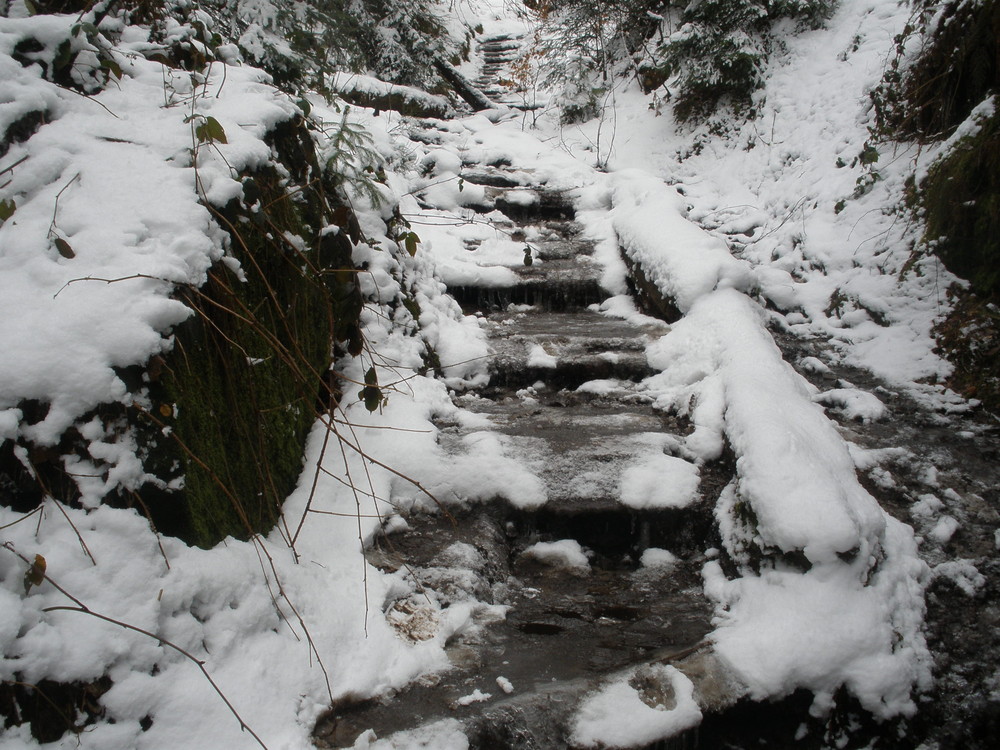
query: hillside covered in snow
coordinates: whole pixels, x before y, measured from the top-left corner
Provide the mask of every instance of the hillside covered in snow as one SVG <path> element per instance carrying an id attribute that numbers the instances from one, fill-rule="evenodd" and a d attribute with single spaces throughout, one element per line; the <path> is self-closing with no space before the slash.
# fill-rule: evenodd
<path id="1" fill-rule="evenodd" d="M 996 324 L 997 3 L 990 0 L 697 0 L 515 2 L 511 0 L 164 2 L 10 1 L 0 20 L 0 748 L 646 748 L 671 740 L 691 747 L 988 748 L 1000 703 L 998 615 L 989 600 L 1000 584 Z"/>

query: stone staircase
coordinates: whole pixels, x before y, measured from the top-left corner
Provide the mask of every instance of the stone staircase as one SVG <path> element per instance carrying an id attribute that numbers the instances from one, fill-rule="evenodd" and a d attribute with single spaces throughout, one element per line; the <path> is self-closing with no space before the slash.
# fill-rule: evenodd
<path id="1" fill-rule="evenodd" d="M 509 90 L 499 82 L 511 79 L 511 65 L 520 55 L 523 46 L 524 36 L 519 34 L 502 34 L 485 37 L 477 42 L 477 51 L 481 64 L 478 75 L 473 84 L 494 101 L 501 101 Z"/>
<path id="2" fill-rule="evenodd" d="M 387 571 L 406 570 L 418 593 L 393 604 L 388 614 L 403 636 L 419 641 L 421 624 L 441 620 L 452 607 L 473 607 L 475 625 L 453 635 L 447 646 L 452 669 L 383 699 L 336 705 L 316 728 L 317 742 L 326 747 L 350 747 L 362 732 L 372 729 L 378 737 L 452 718 L 461 722 L 471 748 L 567 748 L 575 711 L 582 697 L 606 678 L 627 667 L 691 657 L 710 630 L 711 607 L 702 594 L 700 571 L 714 528 L 711 512 L 720 491 L 733 475 L 730 463 L 701 467 L 700 499 L 686 508 L 628 508 L 620 500 L 623 474 L 637 462 L 666 452 L 691 425 L 655 410 L 644 395 L 640 380 L 651 374 L 643 349 L 666 328 L 652 320 L 640 325 L 604 316 L 594 307 L 608 296 L 599 283 L 602 267 L 592 258 L 593 246 L 579 237 L 571 203 L 562 194 L 530 186 L 537 199 L 524 201 L 524 173 L 492 171 L 486 211 L 501 210 L 512 220 L 511 235 L 541 238 L 525 244 L 532 263 L 517 269 L 517 282 L 503 288 L 450 287 L 466 314 L 479 316 L 493 350 L 488 387 L 454 397 L 460 407 L 485 417 L 507 452 L 542 480 L 548 500 L 543 506 L 528 509 L 511 499 L 408 516 L 406 530 L 375 539 L 368 560 Z M 586 567 L 552 564 L 525 550 L 539 542 L 575 545 L 589 556 Z M 441 422 L 439 440 L 444 449 L 459 453 L 472 428 Z M 639 564 L 648 549 L 667 550 L 676 558 L 665 564 Z M 660 747 L 694 747 L 696 732 Z M 463 179 L 484 184 L 483 175 L 469 169 Z M 654 551 L 661 563 L 671 555 Z"/>

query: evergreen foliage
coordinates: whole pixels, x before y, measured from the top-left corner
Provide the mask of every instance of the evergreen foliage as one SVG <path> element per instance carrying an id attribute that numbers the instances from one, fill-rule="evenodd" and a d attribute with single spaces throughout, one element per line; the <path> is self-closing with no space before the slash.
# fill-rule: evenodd
<path id="1" fill-rule="evenodd" d="M 779 21 L 792 18 L 800 28 L 816 28 L 832 13 L 833 3 L 826 0 L 703 0 L 688 3 L 681 16 L 681 26 L 658 49 L 658 64 L 665 78 L 676 78 L 675 114 L 681 121 L 710 115 L 723 102 L 731 104 L 738 110 L 750 106 L 752 94 L 761 86 L 763 65 L 776 42 L 772 31 Z"/>
<path id="2" fill-rule="evenodd" d="M 645 0 L 633 4 L 620 0 L 562 0 L 538 7 L 547 31 L 542 51 L 549 59 L 547 84 L 562 86 L 569 120 L 582 120 L 598 115 L 600 97 L 609 87 L 608 80 L 625 66 L 630 74 L 636 74 L 647 93 L 667 82 L 675 98 L 674 112 L 681 121 L 705 117 L 725 102 L 738 110 L 747 108 L 762 82 L 763 65 L 777 43 L 776 26 L 783 21 L 791 21 L 794 29 L 817 28 L 828 18 L 836 3 L 832 0 Z"/>
<path id="3" fill-rule="evenodd" d="M 599 115 L 601 97 L 605 94 L 622 61 L 631 59 L 655 32 L 661 14 L 671 4 L 669 0 L 640 0 L 632 4 L 621 0 L 556 0 L 539 4 L 536 11 L 544 24 L 538 51 L 547 61 L 545 85 L 562 90 L 562 118 L 565 123 L 585 121 Z"/>
<path id="4" fill-rule="evenodd" d="M 246 59 L 270 72 L 280 84 L 326 91 L 325 77 L 337 70 L 369 72 L 389 82 L 433 88 L 438 81 L 433 66 L 434 59 L 453 56 L 455 44 L 435 16 L 435 0 L 412 0 L 406 3 L 394 3 L 387 0 L 239 0 L 235 2 L 213 0 L 205 6 L 231 37 L 237 40 Z"/>

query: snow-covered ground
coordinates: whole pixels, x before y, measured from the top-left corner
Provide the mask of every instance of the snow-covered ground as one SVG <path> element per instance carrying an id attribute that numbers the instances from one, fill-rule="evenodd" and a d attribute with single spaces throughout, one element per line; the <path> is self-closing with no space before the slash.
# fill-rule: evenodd
<path id="1" fill-rule="evenodd" d="M 545 502 L 544 487 L 530 467 L 512 457 L 483 419 L 454 406 L 448 391 L 485 382 L 486 338 L 475 319 L 463 317 L 440 283 L 505 282 L 522 248 L 469 217 L 463 206 L 482 200 L 482 188 L 459 180 L 462 164 L 507 160 L 537 184 L 573 191 L 579 220 L 597 244 L 612 314 L 638 316 L 626 292 L 619 244 L 684 315 L 647 353 L 658 373 L 642 385 L 660 409 L 689 415 L 696 428 L 676 451 L 695 464 L 715 460 L 728 442 L 737 455 L 737 474 L 716 509 L 726 551 L 740 569 L 732 580 L 714 559 L 704 569 L 705 591 L 717 605 L 713 651 L 753 699 L 781 697 L 802 686 L 814 691 L 820 715 L 842 685 L 880 719 L 914 713 L 913 691 L 929 685 L 929 658 L 921 629 L 928 570 L 918 557 L 912 530 L 888 516 L 858 482 L 854 470 L 872 456 L 851 451 L 819 403 L 835 404 L 871 419 L 882 413 L 861 391 L 822 397 L 781 357 L 767 326 L 829 339 L 828 360 L 857 365 L 939 407 L 961 404 L 921 380 L 947 373 L 929 333 L 951 278 L 930 258 L 905 270 L 913 230 L 882 209 L 897 201 L 918 154 L 882 152 L 873 189 L 852 198 L 862 167 L 851 165 L 868 140 L 868 97 L 909 11 L 894 0 L 843 0 L 826 28 L 793 36 L 768 68 L 757 119 L 720 138 L 674 122 L 668 106 L 656 113 L 634 85 L 623 82 L 604 121 L 560 128 L 554 109 L 539 115 L 535 129 L 516 111 L 439 122 L 443 143 L 432 147 L 404 137 L 410 125 L 393 112 L 355 111 L 390 169 L 387 191 L 422 240 L 412 259 L 386 237 L 385 217 L 358 197 L 363 230 L 378 246 L 360 245 L 354 260 L 368 264 L 365 293 L 373 300 L 393 300 L 405 274 L 421 311 L 420 320 L 389 319 L 374 302 L 363 321 L 378 364 L 363 356 L 344 371 L 357 382 L 375 364 L 382 383 L 395 383 L 383 408 L 372 414 L 357 403 L 344 407 L 343 424 L 317 423 L 307 446 L 302 479 L 283 510 L 292 525 L 306 518 L 293 555 L 280 535 L 201 550 L 154 534 L 139 513 L 99 505 L 107 484 L 80 481 L 83 509 L 57 509 L 53 500 L 29 517 L 0 507 L 0 680 L 26 682 L 112 679 L 101 721 L 48 747 L 119 748 L 250 747 L 237 715 L 271 748 L 307 748 L 316 718 L 337 698 L 372 696 L 446 666 L 445 640 L 474 621 L 485 604 L 440 609 L 406 638 L 382 611 L 408 584 L 365 563 L 361 544 L 411 506 L 502 497 L 530 508 Z M 89 99 L 51 85 L 9 56 L 25 28 L 55 38 L 74 18 L 2 18 L 0 27 L 0 114 L 6 127 L 32 105 L 49 113 L 39 133 L 4 155 L 2 198 L 16 201 L 16 214 L 0 227 L 0 438 L 50 446 L 95 405 L 132 399 L 114 369 L 142 363 L 171 345 L 169 330 L 190 312 L 169 294 L 178 285 L 200 283 L 227 246 L 204 203 L 222 205 L 241 188 L 231 172 L 268 159 L 264 131 L 296 108 L 251 67 L 219 65 L 200 87 L 131 52 L 144 43 L 141 30 L 125 30 L 115 56 L 125 73 L 121 81 Z M 582 706 L 573 741 L 585 746 L 629 737 L 646 743 L 699 722 L 689 679 L 669 666 L 655 676 L 674 685 L 676 706 L 659 712 L 637 699 L 633 673 L 605 686 Z M 697 471 L 658 450 L 629 474 L 622 501 L 633 507 L 685 505 L 697 490 Z M 78 426 L 91 445 L 92 465 L 74 467 L 130 489 L 146 479 L 128 438 L 113 440 L 95 420 Z M 481 21 L 487 34 L 528 29 L 512 2 L 473 0 L 457 5 L 457 17 Z M 464 747 L 460 727 L 447 723 L 398 738 L 391 747 Z M 457 458 L 443 455 L 432 419 L 445 417 L 474 429 Z M 549 564 L 588 569 L 584 550 L 562 542 L 528 551 Z M 211 116 L 224 128 L 228 143 L 193 143 L 193 125 Z M 0 733 L 0 749 L 38 747 L 25 724 Z M 26 563 L 42 554 L 52 581 L 24 590 Z M 418 377 L 424 343 L 439 353 L 443 378 Z M 53 404 L 44 420 L 28 425 L 17 406 L 29 398 Z M 341 116 L 314 99 L 313 116 L 334 121 Z M 392 470 L 342 447 L 341 436 Z M 202 662 L 227 704 L 194 662 L 170 643 Z M 667 552 L 649 556 L 648 565 L 670 564 Z"/>

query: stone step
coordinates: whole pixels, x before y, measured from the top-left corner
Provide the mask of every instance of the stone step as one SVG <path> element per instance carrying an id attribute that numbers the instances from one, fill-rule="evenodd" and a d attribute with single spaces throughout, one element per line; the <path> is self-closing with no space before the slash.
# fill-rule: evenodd
<path id="1" fill-rule="evenodd" d="M 562 311 L 585 308 L 593 304 L 599 304 L 608 298 L 608 294 L 601 286 L 596 276 L 581 275 L 577 278 L 566 278 L 551 280 L 541 277 L 523 277 L 514 285 L 499 287 L 488 287 L 468 285 L 448 286 L 448 292 L 460 305 L 467 314 L 478 311 L 489 312 L 508 309 L 512 305 L 535 306 L 544 311 Z"/>
<path id="2" fill-rule="evenodd" d="M 506 188 L 522 188 L 531 184 L 534 178 L 529 172 L 519 171 L 484 168 L 463 170 L 459 176 L 468 183 L 491 187 Z"/>
<path id="3" fill-rule="evenodd" d="M 635 561 L 622 565 L 597 552 L 589 570 L 573 574 L 543 565 L 521 554 L 536 541 L 553 538 L 499 504 L 456 511 L 453 521 L 440 514 L 412 517 L 407 533 L 374 540 L 368 552 L 369 561 L 386 570 L 398 570 L 405 563 L 409 575 L 435 593 L 443 605 L 466 601 L 471 590 L 479 600 L 507 606 L 506 619 L 456 634 L 446 647 L 452 666 L 432 683 L 418 682 L 382 701 L 340 701 L 318 722 L 316 733 L 321 747 L 351 747 L 362 731 L 375 726 L 381 739 L 392 733 L 448 718 L 460 721 L 472 747 L 564 747 L 578 703 L 605 675 L 635 664 L 651 663 L 667 652 L 685 651 L 697 646 L 710 629 L 711 607 L 700 592 L 700 558 L 678 561 L 673 565 L 638 570 Z M 417 595 L 388 605 L 403 637 L 420 631 L 420 624 L 433 623 L 439 611 Z M 491 696 L 484 701 L 462 700 L 476 691 Z M 514 736 L 531 738 L 530 744 L 512 742 Z"/>
<path id="4" fill-rule="evenodd" d="M 520 185 L 516 187 L 486 187 L 483 203 L 468 204 L 467 207 L 481 213 L 490 213 L 495 210 L 499 210 L 515 222 L 524 223 L 548 219 L 558 219 L 569 220 L 574 218 L 575 210 L 572 200 L 566 192 L 532 188 Z"/>
<path id="5" fill-rule="evenodd" d="M 592 404 L 554 406 L 529 397 L 501 403 L 482 412 L 489 417 L 491 430 L 511 438 L 505 441 L 509 455 L 525 465 L 539 477 L 547 491 L 546 511 L 570 515 L 601 512 L 617 513 L 623 509 L 619 501 L 623 471 L 662 453 L 669 440 L 665 419 L 646 404 L 608 401 L 601 410 Z M 442 447 L 449 451 L 461 451 L 466 430 L 458 428 L 442 428 L 439 436 Z M 470 404 L 470 411 L 476 411 L 476 404 Z"/>
<path id="6" fill-rule="evenodd" d="M 533 310 L 528 312 L 504 311 L 491 314 L 485 324 L 494 354 L 491 364 L 494 384 L 506 387 L 522 387 L 540 381 L 553 388 L 575 388 L 590 380 L 639 380 L 654 373 L 646 361 L 645 346 L 655 338 L 652 329 L 647 330 L 588 311 L 569 314 Z"/>
<path id="7" fill-rule="evenodd" d="M 480 41 L 478 48 L 481 52 L 494 51 L 499 51 L 518 50 L 523 46 L 519 38 L 514 37 L 498 38 Z"/>
<path id="8" fill-rule="evenodd" d="M 491 314 L 486 322 L 487 330 L 491 340 L 529 339 L 559 348 L 564 353 L 571 356 L 575 352 L 590 352 L 612 350 L 622 350 L 643 351 L 647 345 L 667 332 L 669 327 L 657 321 L 653 321 L 646 325 L 640 325 L 591 311 L 574 314 L 560 314 L 538 311 L 522 311 L 514 310 Z"/>

